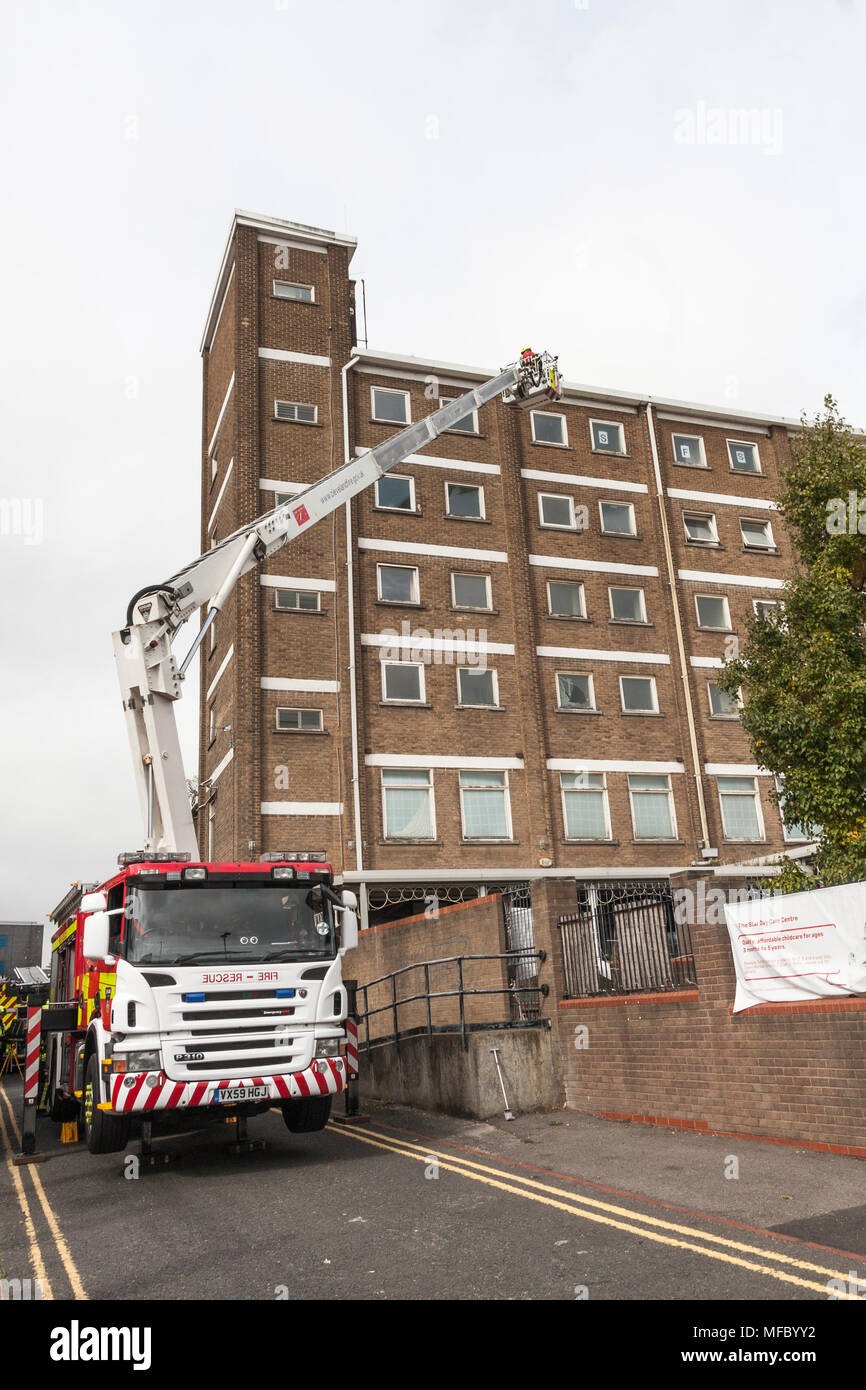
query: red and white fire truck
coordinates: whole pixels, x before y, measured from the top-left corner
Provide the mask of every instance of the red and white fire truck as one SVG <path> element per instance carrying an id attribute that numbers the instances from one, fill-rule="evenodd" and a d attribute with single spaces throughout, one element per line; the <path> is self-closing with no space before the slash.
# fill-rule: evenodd
<path id="1" fill-rule="evenodd" d="M 114 636 L 114 648 L 145 831 L 143 849 L 119 855 L 117 871 L 101 883 L 76 884 L 53 912 L 51 1000 L 71 1004 L 65 1027 L 47 1034 L 47 1085 L 56 1118 L 69 1119 L 69 1106 L 78 1097 L 85 1141 L 94 1154 L 124 1149 L 135 1117 L 149 1140 L 151 1122 L 170 1111 L 231 1115 L 244 1122 L 247 1115 L 278 1106 L 290 1131 L 320 1130 L 328 1118 L 333 1095 L 344 1090 L 356 1051 L 347 1041 L 347 991 L 341 976 L 342 955 L 357 943 L 356 898 L 348 889 L 338 892 L 324 854 L 293 850 L 264 855 L 259 862 L 203 862 L 200 858 L 174 714 L 186 671 L 210 626 L 240 577 L 453 425 L 499 395 L 520 409 L 560 395 L 556 358 L 529 350 L 497 376 L 352 459 L 318 482 L 240 530 L 163 583 L 147 585 L 130 599 L 125 624 Z M 187 620 L 203 609 L 206 616 L 183 662 L 176 662 L 171 643 Z"/>

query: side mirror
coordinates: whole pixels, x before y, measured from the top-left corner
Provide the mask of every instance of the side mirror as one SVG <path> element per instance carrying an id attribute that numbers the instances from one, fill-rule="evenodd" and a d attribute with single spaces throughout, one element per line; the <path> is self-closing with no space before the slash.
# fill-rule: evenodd
<path id="1" fill-rule="evenodd" d="M 343 890 L 341 894 L 343 909 L 341 916 L 341 938 L 340 955 L 358 946 L 358 920 L 356 911 L 358 903 L 356 894 L 350 890 Z"/>
<path id="2" fill-rule="evenodd" d="M 108 955 L 110 928 L 110 918 L 104 910 L 96 910 L 84 922 L 82 950 L 85 957 L 90 959 L 99 960 L 103 959 Z"/>
<path id="3" fill-rule="evenodd" d="M 101 911 L 105 911 L 107 905 L 105 892 L 95 891 L 83 895 L 79 909 L 82 914 L 86 914 Z"/>

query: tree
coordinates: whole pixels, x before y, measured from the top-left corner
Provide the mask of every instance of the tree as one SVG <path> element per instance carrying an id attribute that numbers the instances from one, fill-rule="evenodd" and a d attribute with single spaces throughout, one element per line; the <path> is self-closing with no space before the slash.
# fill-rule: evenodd
<path id="1" fill-rule="evenodd" d="M 840 416 L 834 398 L 826 396 L 823 413 L 809 421 L 804 417 L 802 430 L 792 442 L 792 462 L 785 472 L 777 502 L 795 548 L 795 572 L 780 593 L 780 606 L 748 622 L 744 650 L 721 670 L 718 683 L 731 697 L 743 690 L 742 724 L 751 740 L 756 761 L 783 781 L 785 821 L 811 827 L 817 842 L 815 868 L 822 882 L 866 877 L 866 574 L 866 446 Z M 786 889 L 815 885 L 791 862 L 774 885 Z"/>

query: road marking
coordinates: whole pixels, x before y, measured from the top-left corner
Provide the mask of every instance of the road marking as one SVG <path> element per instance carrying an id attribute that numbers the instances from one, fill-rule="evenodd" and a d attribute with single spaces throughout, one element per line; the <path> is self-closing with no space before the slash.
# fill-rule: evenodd
<path id="1" fill-rule="evenodd" d="M 441 1156 L 447 1161 L 439 1161 L 439 1167 L 492 1187 L 597 1223 L 658 1243 L 700 1254 L 707 1258 L 743 1268 L 828 1296 L 827 1285 L 801 1278 L 793 1274 L 655 1231 L 607 1216 L 589 1209 L 590 1203 L 585 1199 L 523 1179 L 508 1182 L 496 1181 L 485 1174 L 495 1173 L 499 1179 L 504 1176 L 499 1170 L 459 1161 L 449 1154 Z M 328 1125 L 333 1132 L 420 1162 L 439 1157 L 435 1150 L 414 1151 L 393 1141 L 384 1142 L 345 1128 Z M 772 1259 L 790 1259 L 757 1247 L 739 1246 L 732 1242 L 735 1247 Z M 701 1239 L 721 1240 L 687 1227 L 670 1226 L 674 1230 L 680 1230 Z M 639 1221 L 650 1221 L 637 1213 L 611 1208 Z M 848 1283 L 849 1272 L 830 1271 Z M 852 1293 L 838 1295 L 845 1300 L 856 1300 L 858 1295 Z M 794 1261 L 802 1267 L 815 1270 L 821 1267 Z M 553 1200 L 545 1191 L 554 1193 L 567 1200 Z"/>
<path id="2" fill-rule="evenodd" d="M 46 1272 L 40 1247 L 36 1235 L 35 1228 L 19 1170 L 12 1162 L 12 1150 L 2 1112 L 0 1109 L 0 1137 L 8 1168 L 12 1178 L 19 1204 L 23 1214 L 29 1249 L 29 1258 L 36 1278 L 41 1281 L 43 1299 L 53 1300 L 54 1295 Z M 0 1092 L 5 1096 L 5 1092 L 0 1087 Z"/>
<path id="3" fill-rule="evenodd" d="M 30 1175 L 57 1250 L 73 1292 L 73 1296 L 78 1300 L 88 1300 L 88 1296 L 84 1288 L 78 1271 L 56 1216 L 44 1190 L 40 1176 L 33 1165 L 25 1165 Z M 11 1105 L 4 1088 L 0 1087 L 0 1095 L 7 1109 L 16 1139 L 20 1144 L 20 1136 Z M 2 1123 L 2 1113 L 0 1113 L 0 1123 Z M 13 1167 L 13 1172 L 18 1173 L 17 1169 Z"/>
<path id="4" fill-rule="evenodd" d="M 743 1253 L 760 1255 L 802 1270 L 847 1279 L 849 1274 L 828 1267 L 742 1242 L 736 1241 L 682 1224 L 667 1221 L 595 1199 L 514 1174 L 512 1180 L 537 1190 L 559 1196 L 565 1196 L 568 1200 L 676 1233 L 690 1235 Z M 431 1157 L 442 1157 L 496 1176 L 510 1176 L 497 1169 L 462 1158 L 450 1152 L 445 1153 L 404 1140 L 391 1140 L 389 1136 L 379 1135 L 386 1142 L 401 1144 Z"/>

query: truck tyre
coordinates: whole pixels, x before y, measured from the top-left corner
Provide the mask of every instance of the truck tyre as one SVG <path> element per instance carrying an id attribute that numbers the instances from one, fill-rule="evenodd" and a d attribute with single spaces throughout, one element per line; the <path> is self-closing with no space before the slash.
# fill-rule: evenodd
<path id="1" fill-rule="evenodd" d="M 90 1153 L 101 1154 L 122 1151 L 126 1146 L 129 1138 L 130 1120 L 128 1116 L 114 1116 L 97 1108 L 101 1092 L 99 1077 L 99 1066 L 97 1054 L 93 1052 L 86 1065 L 84 1091 L 82 1101 L 81 1116 L 86 1144 Z"/>
<path id="2" fill-rule="evenodd" d="M 290 1132 L 305 1133 L 322 1130 L 325 1126 L 331 1113 L 332 1095 L 314 1097 L 308 1097 L 283 1102 L 281 1108 L 284 1121 Z"/>

